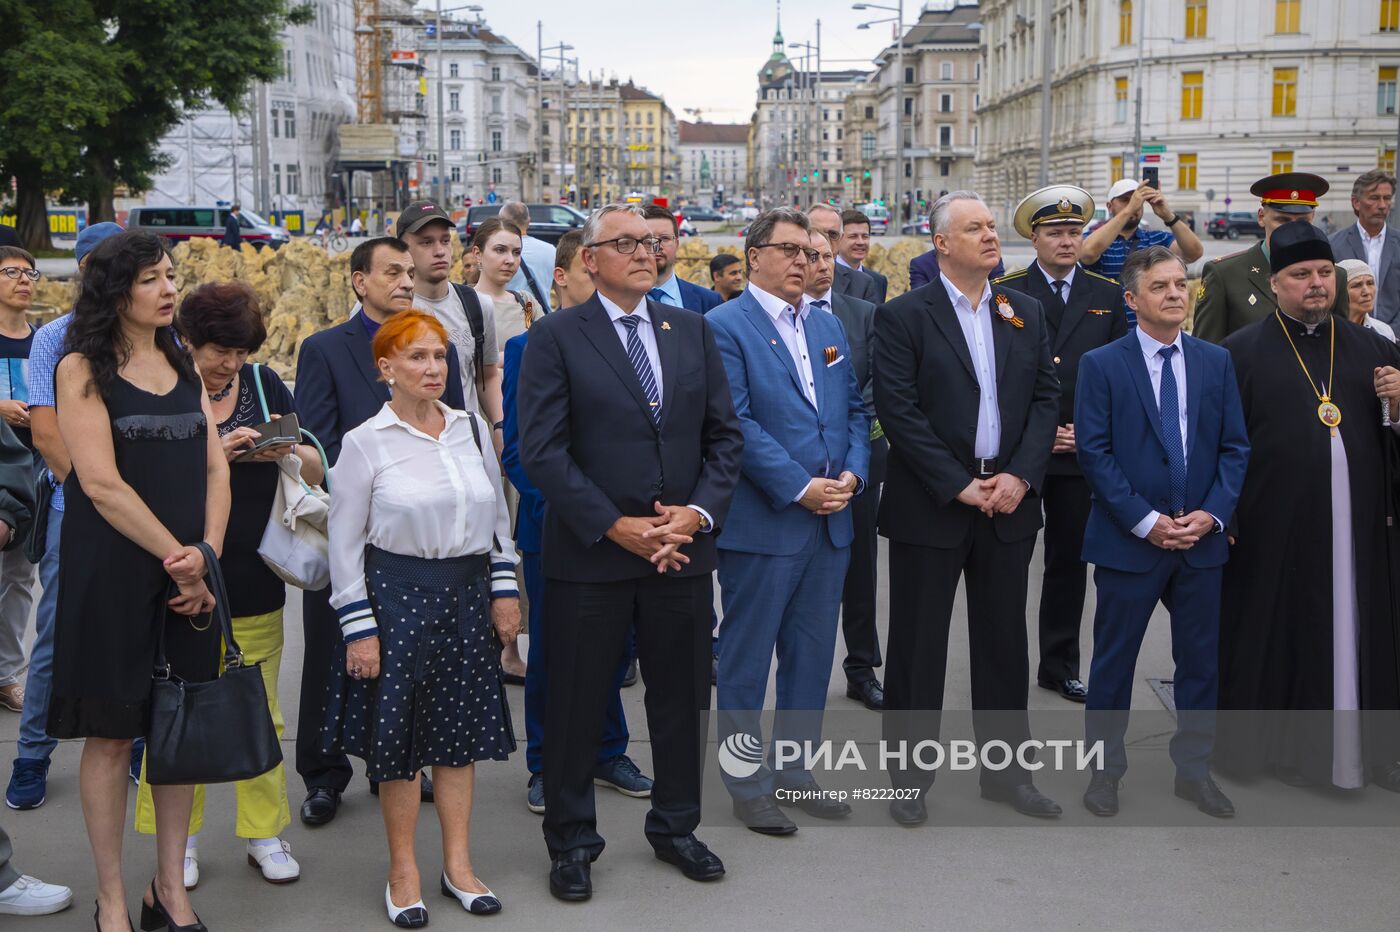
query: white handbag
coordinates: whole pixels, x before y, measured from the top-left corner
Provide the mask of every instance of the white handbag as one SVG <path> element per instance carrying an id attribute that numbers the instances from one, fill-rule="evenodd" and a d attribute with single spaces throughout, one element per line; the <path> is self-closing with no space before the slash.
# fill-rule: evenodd
<path id="1" fill-rule="evenodd" d="M 322 487 L 309 485 L 301 477 L 302 460 L 294 452 L 278 459 L 279 478 L 270 514 L 258 551 L 265 564 L 283 581 L 298 588 L 315 590 L 327 587 L 330 581 L 328 534 L 329 494 Z M 265 422 L 270 416 L 260 376 L 260 366 L 254 364 L 254 378 Z M 329 468 L 321 445 L 311 433 L 303 429 L 302 433 L 318 449 L 328 477 Z"/>

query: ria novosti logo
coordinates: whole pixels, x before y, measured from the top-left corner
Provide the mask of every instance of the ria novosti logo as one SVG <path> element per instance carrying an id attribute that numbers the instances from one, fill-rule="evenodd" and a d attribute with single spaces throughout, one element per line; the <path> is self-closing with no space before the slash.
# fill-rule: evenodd
<path id="1" fill-rule="evenodd" d="M 732 778 L 743 779 L 753 776 L 761 768 L 763 757 L 763 749 L 761 740 L 752 734 L 737 732 L 725 738 L 719 745 L 717 755 L 721 769 Z"/>

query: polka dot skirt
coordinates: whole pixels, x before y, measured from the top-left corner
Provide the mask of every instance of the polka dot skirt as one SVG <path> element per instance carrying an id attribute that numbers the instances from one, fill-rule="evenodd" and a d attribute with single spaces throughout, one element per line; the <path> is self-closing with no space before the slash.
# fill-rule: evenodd
<path id="1" fill-rule="evenodd" d="M 489 560 L 485 555 L 436 560 L 392 554 L 369 547 L 365 563 L 370 602 L 379 631 L 381 671 L 377 679 L 356 681 L 346 674 L 344 641 L 337 641 L 322 738 L 324 752 L 342 751 L 366 761 L 368 778 L 376 781 L 410 779 L 422 768 L 435 765 L 461 767 L 478 760 L 503 760 L 517 748 L 501 676 L 499 649 L 490 620 Z"/>

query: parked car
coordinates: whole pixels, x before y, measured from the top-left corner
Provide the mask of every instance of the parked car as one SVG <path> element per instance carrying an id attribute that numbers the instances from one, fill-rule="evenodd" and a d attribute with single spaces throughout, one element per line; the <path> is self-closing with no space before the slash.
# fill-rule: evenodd
<path id="1" fill-rule="evenodd" d="M 562 235 L 572 229 L 581 228 L 586 220 L 584 215 L 570 206 L 562 204 L 527 204 L 531 219 L 528 235 L 555 245 Z M 476 229 L 482 222 L 499 214 L 503 203 L 475 205 L 467 209 L 466 216 L 459 220 L 457 225 L 459 236 L 464 244 L 468 242 Z"/>
<path id="2" fill-rule="evenodd" d="M 1216 240 L 1224 238 L 1235 240 L 1244 235 L 1262 238 L 1264 234 L 1263 226 L 1259 223 L 1256 213 L 1247 211 L 1220 213 L 1214 215 L 1207 225 L 1207 233 Z"/>
<path id="3" fill-rule="evenodd" d="M 912 223 L 904 224 L 901 231 L 904 235 L 917 235 L 926 236 L 930 235 L 930 229 L 929 218 L 927 216 L 918 218 Z"/>
<path id="4" fill-rule="evenodd" d="M 874 204 L 863 204 L 856 207 L 870 219 L 871 235 L 883 235 L 887 233 L 890 221 L 890 212 L 885 206 Z"/>
<path id="5" fill-rule="evenodd" d="M 136 207 L 128 212 L 127 229 L 142 230 L 160 235 L 177 242 L 198 238 L 223 239 L 228 206 L 209 205 L 189 207 L 172 206 Z M 270 223 L 246 208 L 239 211 L 238 218 L 242 240 L 260 249 L 267 246 L 279 248 L 290 241 L 290 232 Z"/>
<path id="6" fill-rule="evenodd" d="M 678 209 L 677 214 L 684 217 L 694 223 L 722 223 L 726 222 L 725 216 L 717 210 L 697 205 L 690 205 Z"/>

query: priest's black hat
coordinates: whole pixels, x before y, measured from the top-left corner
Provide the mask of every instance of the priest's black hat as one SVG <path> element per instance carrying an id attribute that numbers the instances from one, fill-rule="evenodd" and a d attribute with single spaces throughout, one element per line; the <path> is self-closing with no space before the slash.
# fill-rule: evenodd
<path id="1" fill-rule="evenodd" d="M 1328 239 L 1317 227 L 1306 221 L 1295 221 L 1284 224 L 1275 229 L 1269 239 L 1270 270 L 1275 275 L 1289 266 L 1300 262 L 1324 259 L 1331 263 L 1335 259 Z"/>

